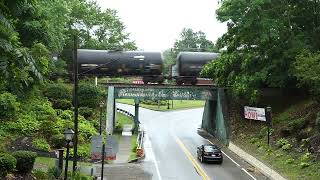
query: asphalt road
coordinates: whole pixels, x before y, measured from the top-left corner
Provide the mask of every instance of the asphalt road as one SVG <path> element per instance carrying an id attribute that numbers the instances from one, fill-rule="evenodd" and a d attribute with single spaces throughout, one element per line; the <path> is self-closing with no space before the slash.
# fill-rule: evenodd
<path id="1" fill-rule="evenodd" d="M 197 146 L 210 143 L 209 141 L 198 135 L 197 130 L 201 123 L 203 108 L 187 110 L 161 112 L 140 108 L 139 113 L 140 122 L 141 122 L 146 133 L 145 145 L 146 157 L 142 163 L 145 170 L 153 174 L 153 180 L 199 180 L 203 179 L 220 180 L 244 180 L 267 179 L 259 173 L 250 173 L 244 169 L 249 165 L 230 152 L 224 149 L 224 160 L 222 165 L 201 163 L 197 158 L 196 153 Z M 117 107 L 124 109 L 134 114 L 134 110 L 133 106 L 122 104 L 117 104 Z"/>

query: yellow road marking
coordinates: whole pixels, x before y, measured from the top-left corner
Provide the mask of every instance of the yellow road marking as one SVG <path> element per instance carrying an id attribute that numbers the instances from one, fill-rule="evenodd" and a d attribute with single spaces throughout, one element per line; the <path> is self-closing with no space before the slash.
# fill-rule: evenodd
<path id="1" fill-rule="evenodd" d="M 194 158 L 192 155 L 181 141 L 181 140 L 176 137 L 175 138 L 175 139 L 178 145 L 179 145 L 186 155 L 196 169 L 197 171 L 204 180 L 210 180 L 209 176 L 207 175 L 201 166 Z"/>

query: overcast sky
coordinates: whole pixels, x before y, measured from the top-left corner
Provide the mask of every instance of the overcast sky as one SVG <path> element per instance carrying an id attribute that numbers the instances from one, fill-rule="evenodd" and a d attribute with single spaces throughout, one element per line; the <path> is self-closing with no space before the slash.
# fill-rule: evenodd
<path id="1" fill-rule="evenodd" d="M 126 31 L 130 34 L 130 38 L 135 41 L 139 49 L 143 50 L 160 51 L 173 47 L 174 41 L 178 38 L 180 33 L 184 27 L 191 28 L 196 31 L 200 30 L 206 33 L 208 39 L 214 42 L 224 33 L 227 31 L 226 24 L 222 24 L 216 20 L 215 10 L 218 8 L 218 0 L 97 0 L 97 1 L 103 9 L 109 8 L 117 10 L 120 18 L 127 28 Z"/>

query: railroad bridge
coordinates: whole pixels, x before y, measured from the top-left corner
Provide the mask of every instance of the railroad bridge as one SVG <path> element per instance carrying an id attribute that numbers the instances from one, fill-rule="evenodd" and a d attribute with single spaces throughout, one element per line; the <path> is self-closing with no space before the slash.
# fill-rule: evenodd
<path id="1" fill-rule="evenodd" d="M 115 116 L 116 112 L 116 106 L 115 99 L 134 99 L 135 103 L 135 117 L 134 115 L 135 131 L 139 122 L 139 102 L 143 100 L 202 100 L 206 101 L 203 114 L 201 128 L 220 139 L 224 144 L 228 144 L 228 119 L 227 104 L 225 96 L 225 89 L 221 88 L 211 85 L 200 85 L 196 86 L 188 85 L 181 86 L 165 84 L 131 84 L 111 83 L 106 85 L 108 89 L 107 106 L 107 123 L 106 127 L 107 133 L 112 134 L 115 126 L 116 120 Z"/>

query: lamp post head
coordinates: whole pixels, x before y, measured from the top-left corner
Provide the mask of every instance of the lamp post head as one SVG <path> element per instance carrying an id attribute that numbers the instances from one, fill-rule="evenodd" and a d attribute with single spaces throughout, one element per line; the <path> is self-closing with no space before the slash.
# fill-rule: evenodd
<path id="1" fill-rule="evenodd" d="M 65 130 L 64 133 L 65 139 L 68 141 L 72 141 L 74 135 L 74 131 L 71 129 L 69 128 Z"/>

